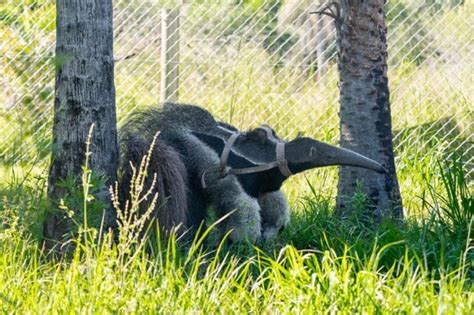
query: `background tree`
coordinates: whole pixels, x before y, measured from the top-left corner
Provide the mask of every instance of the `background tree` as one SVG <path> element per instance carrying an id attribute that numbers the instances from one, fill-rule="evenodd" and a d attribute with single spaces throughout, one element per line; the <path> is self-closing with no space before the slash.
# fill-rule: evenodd
<path id="1" fill-rule="evenodd" d="M 91 153 L 89 167 L 96 174 L 105 175 L 107 185 L 115 180 L 118 156 L 114 78 L 113 43 L 112 0 L 84 0 L 80 1 L 56 0 L 57 28 L 56 56 L 57 62 L 54 108 L 53 148 L 48 185 L 48 193 L 51 199 L 56 201 L 64 197 L 67 192 L 64 186 L 64 180 L 80 178 L 86 155 L 86 143 L 91 126 L 94 125 L 90 146 Z M 70 228 L 70 224 L 61 212 L 52 212 L 47 215 L 44 227 L 44 234 L 47 239 L 59 240 Z M 107 186 L 99 188 L 96 197 L 108 203 Z M 113 217 L 110 210 L 105 217 L 110 221 Z"/>
<path id="2" fill-rule="evenodd" d="M 384 175 L 358 168 L 348 167 L 341 167 L 339 172 L 338 193 L 337 203 L 340 213 L 344 215 L 351 211 L 349 199 L 361 188 L 368 198 L 367 210 L 370 215 L 378 220 L 389 217 L 398 218 L 403 218 L 401 198 L 395 169 L 392 136 L 390 104 L 390 96 L 387 75 L 387 51 L 386 36 L 387 30 L 384 20 L 384 8 L 385 0 L 342 0 L 325 7 L 321 13 L 332 16 L 336 19 L 338 55 L 338 68 L 340 79 L 340 141 L 342 147 L 356 151 L 383 164 L 387 171 Z M 358 185 L 356 181 L 360 181 L 362 185 Z"/>

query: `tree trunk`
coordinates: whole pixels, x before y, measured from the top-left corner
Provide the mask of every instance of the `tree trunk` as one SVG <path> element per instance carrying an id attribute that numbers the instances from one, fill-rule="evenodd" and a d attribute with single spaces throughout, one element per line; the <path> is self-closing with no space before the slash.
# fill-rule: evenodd
<path id="1" fill-rule="evenodd" d="M 390 101 L 387 74 L 387 59 L 386 28 L 383 8 L 386 0 L 341 0 L 338 24 L 338 67 L 340 78 L 340 141 L 342 147 L 356 151 L 383 164 L 387 171 L 384 175 L 353 167 L 341 167 L 339 172 L 338 195 L 338 209 L 342 215 L 347 215 L 351 210 L 350 198 L 358 191 L 357 181 L 362 182 L 362 190 L 368 198 L 368 208 L 370 216 L 379 221 L 385 218 L 392 218 L 401 219 L 403 215 L 402 205 L 396 173 L 393 150 L 391 124 Z"/>
<path id="2" fill-rule="evenodd" d="M 57 0 L 57 32 L 56 55 L 57 65 L 54 108 L 53 147 L 48 186 L 48 194 L 55 203 L 68 192 L 58 184 L 65 178 L 80 178 L 85 160 L 86 143 L 91 126 L 94 125 L 90 148 L 89 168 L 96 174 L 105 176 L 107 185 L 115 181 L 118 162 L 118 152 L 114 80 L 112 0 Z M 44 235 L 47 240 L 61 240 L 71 227 L 70 223 L 60 211 L 48 213 L 44 226 Z M 106 185 L 100 188 L 96 197 L 104 201 L 106 205 L 111 204 Z M 106 220 L 111 222 L 113 218 L 111 208 L 106 208 Z"/>

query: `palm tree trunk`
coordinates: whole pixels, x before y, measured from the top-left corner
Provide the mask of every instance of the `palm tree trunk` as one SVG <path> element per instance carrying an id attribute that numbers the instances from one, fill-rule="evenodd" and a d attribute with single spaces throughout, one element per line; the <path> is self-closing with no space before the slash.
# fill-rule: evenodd
<path id="1" fill-rule="evenodd" d="M 53 202 L 63 198 L 66 191 L 58 184 L 65 178 L 80 178 L 85 160 L 86 143 L 91 126 L 95 125 L 90 147 L 91 154 L 89 165 L 91 170 L 97 174 L 106 176 L 108 185 L 115 181 L 118 162 L 118 153 L 114 77 L 112 6 L 112 0 L 57 0 L 57 34 L 56 55 L 57 65 L 54 108 L 53 147 L 48 186 L 48 193 Z M 70 228 L 70 223 L 60 211 L 48 213 L 44 226 L 45 239 L 60 240 Z M 102 187 L 98 194 L 99 198 L 110 204 L 106 187 Z M 113 216 L 109 208 L 105 218 L 110 222 Z"/>
<path id="2" fill-rule="evenodd" d="M 390 217 L 399 219 L 403 217 L 402 204 L 394 161 L 389 92 L 387 74 L 387 59 L 386 28 L 383 9 L 386 0 L 341 0 L 340 5 L 338 25 L 338 67 L 340 78 L 340 141 L 342 147 L 356 151 L 383 164 L 387 171 L 384 175 L 357 168 L 349 167 L 341 167 L 339 172 L 338 195 L 337 201 L 339 212 L 344 215 L 351 211 L 350 199 L 359 189 L 358 181 L 362 182 L 362 190 L 368 198 L 369 203 L 368 208 L 369 214 L 379 220 Z"/>

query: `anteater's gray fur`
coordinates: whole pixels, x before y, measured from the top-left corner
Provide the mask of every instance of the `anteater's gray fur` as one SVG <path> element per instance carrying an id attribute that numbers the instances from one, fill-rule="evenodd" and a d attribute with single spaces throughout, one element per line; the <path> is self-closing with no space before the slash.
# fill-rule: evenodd
<path id="1" fill-rule="evenodd" d="M 231 125 L 217 122 L 207 111 L 195 106 L 175 104 L 166 104 L 161 108 L 148 108 L 133 114 L 126 124 L 120 129 L 121 169 L 122 174 L 120 183 L 122 199 L 126 198 L 131 176 L 129 160 L 135 165 L 139 164 L 142 158 L 147 152 L 156 133 L 160 132 L 154 149 L 149 173 L 156 173 L 158 177 L 157 190 L 159 194 L 159 208 L 156 215 L 159 221 L 162 231 L 168 231 L 174 226 L 181 224 L 183 228 L 189 227 L 195 230 L 203 221 L 209 208 L 213 208 L 220 217 L 234 211 L 221 225 L 222 234 L 231 230 L 230 239 L 234 241 L 248 240 L 255 241 L 262 238 L 272 238 L 288 221 L 288 206 L 284 196 L 280 191 L 267 192 L 251 197 L 244 189 L 236 176 L 219 177 L 218 173 L 211 173 L 206 177 L 207 189 L 202 189 L 200 179 L 203 171 L 219 163 L 220 152 L 205 143 L 196 135 L 200 133 L 215 134 L 220 126 L 233 131 L 238 130 Z M 263 133 L 249 134 L 253 137 Z M 262 138 L 261 142 L 268 141 Z"/>
<path id="2" fill-rule="evenodd" d="M 219 217 L 229 215 L 220 226 L 222 233 L 230 231 L 230 240 L 234 241 L 267 239 L 273 238 L 288 221 L 288 206 L 285 198 L 280 189 L 284 181 L 288 178 L 287 173 L 296 174 L 317 167 L 340 165 L 361 167 L 381 173 L 385 172 L 384 166 L 377 162 L 352 151 L 335 147 L 308 137 L 298 137 L 290 141 L 281 140 L 267 125 L 245 132 L 240 132 L 229 152 L 227 166 L 233 169 L 252 168 L 271 165 L 276 162 L 286 164 L 288 171 L 282 172 L 280 166 L 246 174 L 232 175 L 206 171 L 219 165 L 221 155 L 229 138 L 238 130 L 229 124 L 217 122 L 208 111 L 196 106 L 180 104 L 166 104 L 161 108 L 150 108 L 134 114 L 120 133 L 122 153 L 122 173 L 121 190 L 125 199 L 131 175 L 128 160 L 137 166 L 148 150 L 154 136 L 159 132 L 149 172 L 151 179 L 154 172 L 158 177 L 159 207 L 156 214 L 163 232 L 167 232 L 174 226 L 181 225 L 195 230 L 205 220 L 208 209 L 213 209 Z M 283 157 L 277 156 L 279 145 L 283 145 Z M 200 183 L 204 173 L 207 186 Z"/>
<path id="3" fill-rule="evenodd" d="M 181 230 L 185 230 L 188 225 L 187 178 L 187 172 L 180 155 L 172 146 L 168 145 L 164 139 L 160 139 L 155 144 L 151 151 L 150 162 L 147 171 L 147 176 L 144 189 L 145 191 L 152 187 L 154 175 L 156 173 L 156 182 L 154 186 L 154 193 L 158 193 L 158 200 L 157 207 L 151 217 L 157 218 L 160 224 L 162 233 L 168 233 L 172 227 L 180 227 Z M 151 120 L 144 119 L 145 112 L 136 112 L 120 130 L 120 150 L 121 154 L 120 163 L 120 172 L 119 176 L 120 184 L 120 196 L 122 201 L 129 200 L 130 196 L 130 183 L 133 175 L 130 162 L 137 170 L 145 154 L 149 152 L 152 142 L 155 136 L 156 128 Z M 149 203 L 145 203 L 142 208 L 148 208 Z"/>

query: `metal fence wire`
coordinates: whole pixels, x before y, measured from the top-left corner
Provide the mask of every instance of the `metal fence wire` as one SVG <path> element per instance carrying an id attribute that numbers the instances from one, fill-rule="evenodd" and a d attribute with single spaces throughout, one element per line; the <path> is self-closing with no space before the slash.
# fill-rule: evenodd
<path id="1" fill-rule="evenodd" d="M 167 1 L 151 0 L 114 0 L 114 31 L 115 77 L 119 124 L 138 106 L 157 104 L 164 98 L 201 105 L 219 118 L 244 129 L 266 121 L 284 137 L 291 137 L 300 132 L 335 144 L 338 139 L 338 97 L 335 38 L 334 26 L 330 18 L 311 14 L 322 3 L 318 1 L 264 0 Z M 468 1 L 414 0 L 391 0 L 386 5 L 389 53 L 389 69 L 395 146 L 398 166 L 403 172 L 415 164 L 429 165 L 434 159 L 445 158 L 453 152 L 462 152 L 470 171 L 474 163 L 473 132 L 473 99 L 474 5 Z M 0 127 L 0 163 L 27 163 L 48 158 L 53 113 L 54 85 L 55 5 L 53 0 L 3 0 L 0 4 Z"/>

